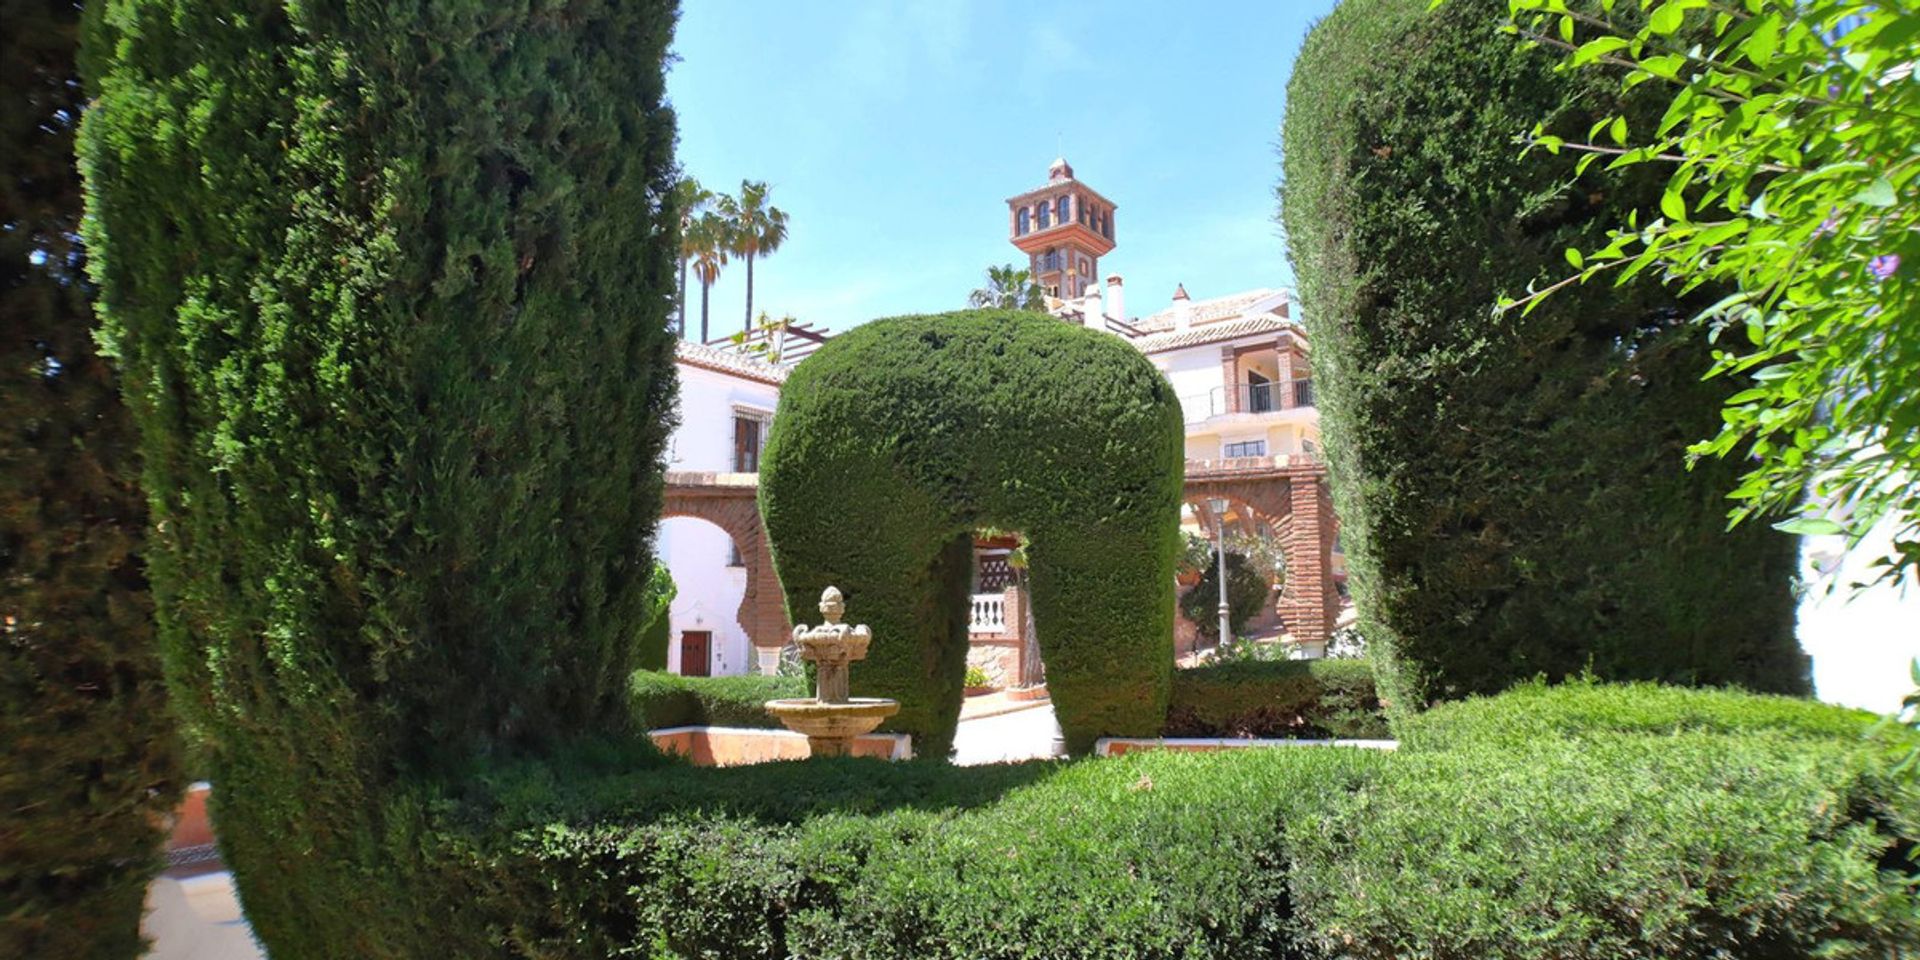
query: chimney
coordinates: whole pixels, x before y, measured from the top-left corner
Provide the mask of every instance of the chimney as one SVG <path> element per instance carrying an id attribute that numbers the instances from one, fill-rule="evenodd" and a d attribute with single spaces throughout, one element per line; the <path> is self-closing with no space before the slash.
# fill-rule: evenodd
<path id="1" fill-rule="evenodd" d="M 1192 323 L 1192 304 L 1183 284 L 1179 284 L 1173 298 L 1172 307 L 1174 315 L 1174 330 L 1183 331 L 1191 329 Z"/>
<path id="2" fill-rule="evenodd" d="M 1105 314 L 1102 309 L 1101 292 L 1100 286 L 1095 283 L 1090 283 L 1086 286 L 1084 295 L 1081 301 L 1082 321 L 1084 325 L 1091 328 L 1104 330 L 1106 325 L 1101 321 Z"/>
<path id="3" fill-rule="evenodd" d="M 1109 275 L 1106 279 L 1106 315 L 1122 323 L 1129 322 L 1124 307 L 1123 281 L 1121 275 L 1115 273 Z"/>

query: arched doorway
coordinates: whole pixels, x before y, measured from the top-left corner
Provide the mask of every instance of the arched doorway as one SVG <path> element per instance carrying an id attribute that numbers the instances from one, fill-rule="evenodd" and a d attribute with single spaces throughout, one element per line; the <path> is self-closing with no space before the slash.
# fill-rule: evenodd
<path id="1" fill-rule="evenodd" d="M 1214 520 L 1208 501 L 1217 498 L 1226 500 L 1230 517 L 1240 517 L 1249 527 L 1270 529 L 1279 538 L 1286 563 L 1286 581 L 1274 610 L 1290 638 L 1310 650 L 1324 650 L 1341 606 L 1333 552 L 1336 528 L 1324 465 L 1311 459 L 1297 462 L 1281 458 L 1257 458 L 1261 461 L 1243 465 L 1224 460 L 1219 467 L 1189 471 L 1185 481 L 1184 502 L 1211 538 Z"/>
<path id="2" fill-rule="evenodd" d="M 674 577 L 683 597 L 690 593 L 708 598 L 701 602 L 709 608 L 720 602 L 710 598 L 725 595 L 720 588 L 737 578 L 740 601 L 731 612 L 746 645 L 735 653 L 743 662 L 726 664 L 729 672 L 772 673 L 777 668 L 779 653 L 792 631 L 784 606 L 784 594 L 775 573 L 757 507 L 755 475 L 672 472 L 667 473 L 663 522 L 685 517 L 705 523 L 688 529 L 714 529 L 727 543 L 725 556 L 714 556 L 715 535 L 690 535 L 704 541 L 702 561 L 683 578 L 678 570 Z M 676 622 L 676 635 L 669 651 L 670 665 L 677 659 L 684 629 L 698 630 L 699 626 Z M 711 589 L 688 588 L 695 577 L 718 580 Z M 700 615 L 717 621 L 729 611 L 706 610 Z M 675 611 L 682 608 L 677 597 Z"/>

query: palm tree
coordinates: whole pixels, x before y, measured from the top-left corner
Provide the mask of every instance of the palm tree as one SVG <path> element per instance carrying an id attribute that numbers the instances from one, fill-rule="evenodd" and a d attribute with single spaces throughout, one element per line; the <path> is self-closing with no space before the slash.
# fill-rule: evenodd
<path id="1" fill-rule="evenodd" d="M 689 225 L 686 235 L 690 239 L 691 261 L 694 273 L 702 286 L 701 343 L 709 339 L 709 302 L 711 286 L 718 281 L 721 270 L 728 262 L 728 255 L 734 244 L 730 222 L 723 217 L 712 212 L 704 212 Z"/>
<path id="2" fill-rule="evenodd" d="M 684 336 L 686 327 L 685 320 L 688 264 L 698 253 L 699 239 L 693 230 L 696 220 L 710 210 L 715 199 L 713 193 L 705 189 L 692 177 L 684 177 L 675 183 L 672 198 L 678 213 L 680 232 L 678 306 L 677 318 L 679 335 Z"/>
<path id="3" fill-rule="evenodd" d="M 990 267 L 986 270 L 987 286 L 975 290 L 967 297 L 970 307 L 1043 311 L 1045 307 L 1044 296 L 1038 284 L 1032 281 L 1029 270 L 1015 268 L 1010 264 L 1002 266 Z"/>
<path id="4" fill-rule="evenodd" d="M 775 252 L 787 237 L 787 214 L 767 204 L 769 189 L 765 182 L 743 180 L 739 198 L 720 197 L 722 214 L 732 221 L 733 253 L 746 259 L 747 281 L 744 330 L 751 332 L 753 325 L 753 262 L 760 256 Z"/>

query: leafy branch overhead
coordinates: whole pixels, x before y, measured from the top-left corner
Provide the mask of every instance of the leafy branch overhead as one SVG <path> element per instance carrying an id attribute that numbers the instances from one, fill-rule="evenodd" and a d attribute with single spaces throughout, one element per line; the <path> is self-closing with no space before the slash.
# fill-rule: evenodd
<path id="1" fill-rule="evenodd" d="M 1633 129 L 1624 116 L 1603 117 L 1578 137 L 1545 121 L 1524 138 L 1527 150 L 1584 152 L 1577 169 L 1663 163 L 1671 169 L 1656 209 L 1630 217 L 1594 249 L 1565 251 L 1574 274 L 1502 305 L 1530 310 L 1556 291 L 1606 274 L 1617 284 L 1648 271 L 1684 291 L 1715 282 L 1735 291 L 1698 314 L 1716 344 L 1710 376 L 1739 378 L 1741 389 L 1727 397 L 1720 432 L 1691 446 L 1691 457 L 1752 458 L 1734 493 L 1733 522 L 1762 514 L 1795 514 L 1775 525 L 1794 533 L 1847 533 L 1855 542 L 1883 519 L 1893 525 L 1895 549 L 1881 561 L 1884 578 L 1899 578 L 1920 560 L 1920 303 L 1912 277 L 1920 258 L 1920 86 L 1912 70 L 1920 54 L 1920 7 L 1912 2 L 1674 1 L 1570 5 L 1563 0 L 1512 0 L 1508 31 L 1566 53 L 1563 69 L 1612 69 L 1625 89 L 1660 83 L 1673 91 L 1663 116 L 1651 128 Z"/>

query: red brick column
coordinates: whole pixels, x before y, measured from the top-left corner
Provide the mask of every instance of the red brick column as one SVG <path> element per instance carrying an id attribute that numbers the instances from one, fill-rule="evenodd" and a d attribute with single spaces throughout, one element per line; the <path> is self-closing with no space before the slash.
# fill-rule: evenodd
<path id="1" fill-rule="evenodd" d="M 1283 548 L 1288 562 L 1287 583 L 1279 609 L 1294 639 L 1301 642 L 1324 643 L 1329 639 L 1339 607 L 1339 599 L 1332 572 L 1331 548 L 1334 536 L 1334 516 L 1323 470 L 1293 475 L 1290 479 L 1289 493 L 1291 521 Z"/>
<path id="2" fill-rule="evenodd" d="M 1225 396 L 1224 412 L 1229 413 L 1240 413 L 1237 388 L 1237 356 L 1232 347 L 1222 347 L 1222 380 L 1225 385 Z"/>

